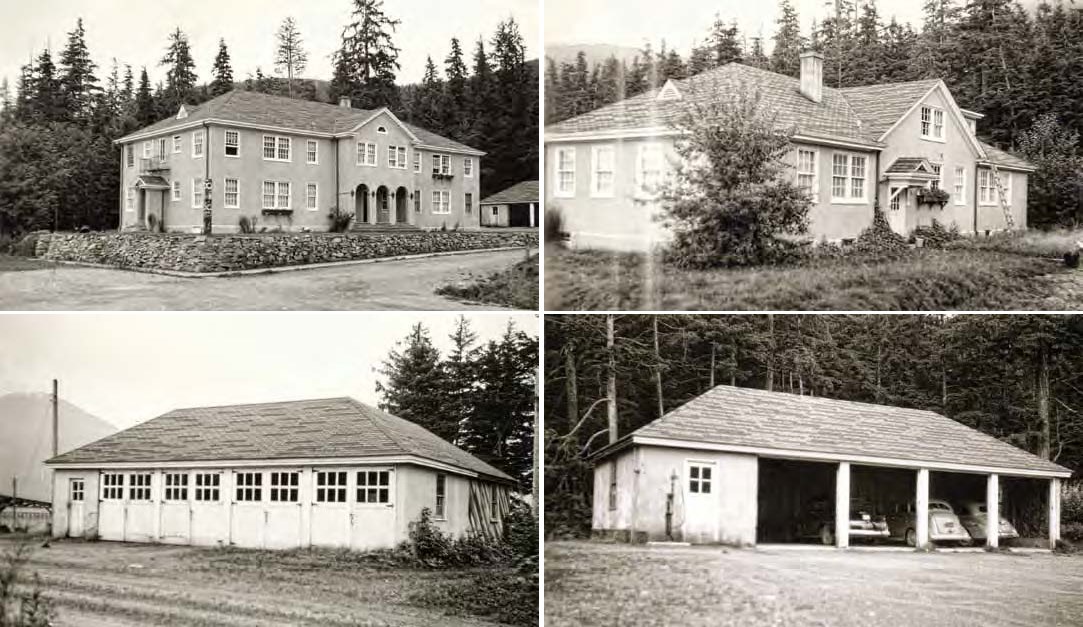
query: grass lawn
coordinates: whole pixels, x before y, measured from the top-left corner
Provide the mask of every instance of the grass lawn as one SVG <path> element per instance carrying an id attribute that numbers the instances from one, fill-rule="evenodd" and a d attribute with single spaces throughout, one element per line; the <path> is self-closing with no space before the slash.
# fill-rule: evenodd
<path id="1" fill-rule="evenodd" d="M 1040 302 L 1054 290 L 1048 276 L 1064 271 L 1063 266 L 1043 257 L 983 249 L 975 247 L 952 249 L 918 249 L 901 258 L 881 261 L 859 261 L 853 258 L 820 261 L 800 266 L 705 270 L 684 270 L 661 262 L 658 258 L 642 254 L 546 249 L 546 308 L 556 310 L 629 310 L 748 311 L 761 310 L 848 311 L 1033 310 L 1044 309 Z"/>
<path id="2" fill-rule="evenodd" d="M 928 625 L 1026 627 L 1041 625 L 1078 625 L 1083 614 L 1083 556 L 1043 554 L 961 553 L 952 554 L 905 551 L 768 548 L 732 550 L 719 547 L 655 547 L 559 542 L 546 544 L 545 610 L 547 626 L 596 625 L 690 625 L 746 627 L 792 625 L 848 627 Z"/>
<path id="3" fill-rule="evenodd" d="M 38 259 L 33 257 L 28 257 L 12 255 L 0 254 L 0 272 L 11 272 L 37 270 L 45 269 L 56 266 L 55 263 Z"/>
<path id="4" fill-rule="evenodd" d="M 466 301 L 496 304 L 516 309 L 529 310 L 537 310 L 539 302 L 539 270 L 538 255 L 536 254 L 507 269 L 484 277 L 471 279 L 464 283 L 443 286 L 436 290 L 437 294 Z"/>

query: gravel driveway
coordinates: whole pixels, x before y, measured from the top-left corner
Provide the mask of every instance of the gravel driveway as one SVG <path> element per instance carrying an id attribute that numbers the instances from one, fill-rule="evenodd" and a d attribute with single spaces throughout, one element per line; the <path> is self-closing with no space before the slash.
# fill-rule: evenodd
<path id="1" fill-rule="evenodd" d="M 5 271 L 0 265 L 0 309 L 12 310 L 432 310 L 501 309 L 494 305 L 471 304 L 449 299 L 433 293 L 438 287 L 509 268 L 523 257 L 523 251 L 512 250 L 454 255 L 218 278 L 181 278 L 127 271 L 41 263 L 42 270 Z"/>
<path id="2" fill-rule="evenodd" d="M 715 547 L 655 547 L 558 542 L 545 544 L 545 610 L 547 626 L 580 625 L 805 625 L 851 627 L 929 625 L 1027 627 L 1083 624 L 1083 557 L 1047 554 L 931 553 L 899 551 L 768 548 L 738 550 Z"/>

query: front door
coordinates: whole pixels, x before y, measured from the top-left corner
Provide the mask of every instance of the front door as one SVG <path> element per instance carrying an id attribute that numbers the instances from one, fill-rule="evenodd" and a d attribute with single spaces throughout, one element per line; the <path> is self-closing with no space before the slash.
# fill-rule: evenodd
<path id="1" fill-rule="evenodd" d="M 377 209 L 377 223 L 384 224 L 388 224 L 391 222 L 391 218 L 389 202 L 389 193 L 386 187 L 382 186 L 378 188 L 376 195 Z"/>
<path id="2" fill-rule="evenodd" d="M 718 501 L 716 464 L 712 462 L 692 460 L 685 462 L 684 485 L 685 507 L 684 540 L 694 542 L 718 542 Z"/>
<path id="3" fill-rule="evenodd" d="M 903 235 L 907 235 L 907 212 L 909 201 L 909 193 L 907 188 L 903 187 L 891 187 L 889 193 L 889 202 L 888 221 L 891 228 L 894 232 Z"/>
<path id="4" fill-rule="evenodd" d="M 85 481 L 81 478 L 74 478 L 69 481 L 68 537 L 82 537 L 84 533 L 84 511 Z"/>
<path id="5" fill-rule="evenodd" d="M 396 223 L 408 223 L 408 213 L 407 206 L 408 198 L 408 193 L 406 189 L 401 186 L 396 192 L 395 198 L 396 216 Z"/>

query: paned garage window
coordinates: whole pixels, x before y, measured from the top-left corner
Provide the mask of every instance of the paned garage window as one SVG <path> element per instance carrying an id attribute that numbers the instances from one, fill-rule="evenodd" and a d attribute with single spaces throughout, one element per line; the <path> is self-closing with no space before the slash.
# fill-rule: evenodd
<path id="1" fill-rule="evenodd" d="M 124 475 L 116 473 L 103 474 L 103 500 L 123 500 Z"/>
<path id="2" fill-rule="evenodd" d="M 711 465 L 689 464 L 689 490 L 691 493 L 710 494 L 713 482 L 712 473 L 712 469 Z"/>
<path id="3" fill-rule="evenodd" d="M 346 501 L 346 493 L 347 473 L 344 471 L 317 471 L 317 479 L 316 502 L 331 503 Z"/>
<path id="4" fill-rule="evenodd" d="M 167 473 L 165 476 L 165 501 L 188 501 L 188 473 Z"/>
<path id="5" fill-rule="evenodd" d="M 216 502 L 220 500 L 220 474 L 216 473 L 199 473 L 195 475 L 195 486 L 194 495 L 196 501 L 206 501 Z"/>
<path id="6" fill-rule="evenodd" d="M 236 474 L 236 501 L 241 502 L 255 502 L 262 501 L 262 473 L 258 472 L 244 472 Z"/>
<path id="7" fill-rule="evenodd" d="M 270 500 L 273 502 L 297 502 L 299 499 L 299 472 L 293 471 L 289 472 L 271 472 Z"/>
<path id="8" fill-rule="evenodd" d="M 129 475 L 129 500 L 138 501 L 149 501 L 151 497 L 150 493 L 151 477 L 150 473 L 138 473 Z"/>
<path id="9" fill-rule="evenodd" d="M 357 496 L 356 501 L 359 503 L 389 503 L 389 471 L 361 471 L 357 473 Z"/>

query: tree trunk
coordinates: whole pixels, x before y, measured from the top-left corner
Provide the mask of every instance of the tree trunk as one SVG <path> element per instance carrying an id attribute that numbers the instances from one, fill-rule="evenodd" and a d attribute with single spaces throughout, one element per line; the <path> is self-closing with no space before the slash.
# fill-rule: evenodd
<path id="1" fill-rule="evenodd" d="M 1049 376 L 1048 353 L 1047 346 L 1043 343 L 1039 349 L 1039 367 L 1037 379 L 1037 405 L 1040 434 L 1039 448 L 1038 455 L 1044 459 L 1050 459 L 1051 449 L 1051 432 L 1049 412 L 1050 386 Z"/>
<path id="2" fill-rule="evenodd" d="M 732 366 L 730 370 L 730 387 L 736 387 L 736 381 L 737 363 L 738 365 L 737 357 L 738 355 L 736 343 L 732 343 L 731 346 L 731 350 Z"/>
<path id="3" fill-rule="evenodd" d="M 571 346 L 565 348 L 565 378 L 567 419 L 569 426 L 575 426 L 580 420 L 578 406 L 577 373 L 575 359 Z"/>
<path id="4" fill-rule="evenodd" d="M 616 382 L 614 344 L 615 342 L 614 317 L 611 313 L 606 316 L 607 335 L 608 369 L 607 386 L 609 443 L 617 442 L 618 436 Z"/>
<path id="5" fill-rule="evenodd" d="M 664 405 L 662 381 L 662 364 L 660 354 L 658 326 L 658 316 L 652 316 L 653 326 L 653 337 L 655 365 L 654 369 L 657 400 L 658 417 L 661 418 L 664 414 Z"/>
<path id="6" fill-rule="evenodd" d="M 535 519 L 539 519 L 539 514 L 541 510 L 539 501 L 540 495 L 540 479 L 539 475 L 540 469 L 539 462 L 542 450 L 541 445 L 542 439 L 541 418 L 539 412 L 538 382 L 540 375 L 540 369 L 536 369 L 534 383 L 534 414 L 533 437 L 532 484 L 532 512 Z"/>
<path id="7" fill-rule="evenodd" d="M 774 321 L 773 314 L 768 314 L 768 353 L 766 361 L 767 372 L 766 387 L 766 391 L 773 391 L 774 381 L 774 353 L 775 349 L 774 332 Z"/>
<path id="8" fill-rule="evenodd" d="M 711 346 L 710 365 L 709 385 L 709 389 L 713 389 L 715 386 L 716 353 L 716 345 L 712 342 Z"/>

